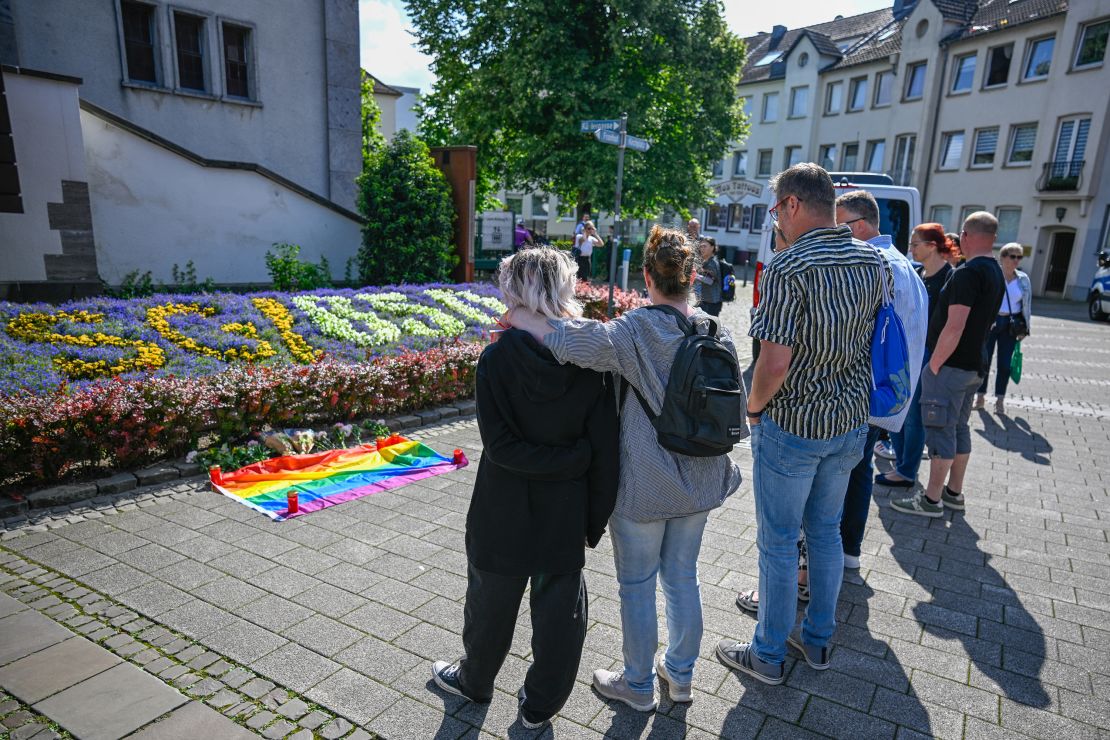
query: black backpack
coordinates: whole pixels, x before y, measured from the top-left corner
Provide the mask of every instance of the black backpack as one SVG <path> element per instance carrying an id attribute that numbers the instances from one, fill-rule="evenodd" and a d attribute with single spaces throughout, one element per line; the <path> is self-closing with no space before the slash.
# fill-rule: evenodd
<path id="1" fill-rule="evenodd" d="M 741 437 L 746 409 L 746 401 L 737 358 L 717 336 L 719 329 L 716 321 L 709 317 L 710 331 L 707 335 L 697 333 L 694 325 L 678 309 L 663 305 L 651 305 L 645 309 L 662 311 L 674 315 L 685 335 L 673 361 L 660 413 L 656 416 L 638 390 L 633 389 L 643 409 L 656 431 L 660 445 L 670 451 L 693 457 L 708 457 L 727 454 Z"/>
<path id="2" fill-rule="evenodd" d="M 722 288 L 722 302 L 731 302 L 735 300 L 736 293 L 734 271 L 732 263 L 718 259 L 720 267 Z"/>

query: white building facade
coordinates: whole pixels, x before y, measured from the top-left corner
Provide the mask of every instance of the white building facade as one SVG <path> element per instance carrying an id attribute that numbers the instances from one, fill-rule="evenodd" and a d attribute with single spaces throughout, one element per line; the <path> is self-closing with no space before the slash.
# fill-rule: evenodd
<path id="1" fill-rule="evenodd" d="M 729 252 L 756 251 L 765 215 L 769 176 L 796 162 L 813 161 L 832 171 L 887 173 L 899 184 L 916 186 L 923 196 L 923 218 L 957 232 L 965 214 L 986 209 L 1000 218 L 998 246 L 1014 240 L 1027 247 L 1024 265 L 1036 294 L 1084 300 L 1096 267 L 1095 252 L 1110 247 L 1109 131 L 1110 75 L 1105 46 L 1110 25 L 1110 0 L 1021 0 L 982 2 L 971 0 L 920 0 L 897 3 L 891 8 L 795 30 L 782 28 L 747 39 L 750 54 L 740 86 L 750 120 L 751 134 L 728 152 L 716 168 L 717 204 L 704 210 L 703 227 Z"/>

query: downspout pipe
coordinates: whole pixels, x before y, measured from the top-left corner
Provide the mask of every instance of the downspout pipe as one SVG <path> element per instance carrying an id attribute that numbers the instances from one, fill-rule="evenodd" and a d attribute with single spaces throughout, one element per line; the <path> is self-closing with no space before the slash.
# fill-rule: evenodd
<path id="1" fill-rule="evenodd" d="M 936 136 L 941 104 L 944 98 L 945 82 L 947 74 L 947 65 L 949 54 L 948 44 L 943 46 L 938 92 L 934 105 L 931 124 L 930 123 L 928 158 L 926 165 L 921 197 L 922 197 L 922 208 L 926 207 L 927 200 L 937 142 Z"/>

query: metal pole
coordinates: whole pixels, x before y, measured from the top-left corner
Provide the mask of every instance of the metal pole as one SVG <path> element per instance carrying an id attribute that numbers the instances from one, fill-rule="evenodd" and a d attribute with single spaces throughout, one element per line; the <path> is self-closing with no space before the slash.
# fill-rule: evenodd
<path id="1" fill-rule="evenodd" d="M 617 262 L 616 257 L 621 241 L 621 202 L 623 178 L 623 170 L 627 131 L 627 113 L 622 113 L 620 120 L 620 140 L 618 148 L 617 169 L 615 196 L 614 223 L 614 232 L 613 243 L 610 255 L 608 313 L 611 319 L 614 315 L 614 290 L 616 275 L 616 268 Z"/>

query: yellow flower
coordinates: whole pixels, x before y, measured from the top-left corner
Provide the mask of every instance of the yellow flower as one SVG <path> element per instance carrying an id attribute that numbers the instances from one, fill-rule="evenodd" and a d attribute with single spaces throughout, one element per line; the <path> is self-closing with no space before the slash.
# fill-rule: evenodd
<path id="1" fill-rule="evenodd" d="M 299 362 L 306 364 L 314 363 L 322 356 L 323 352 L 312 348 L 304 338 L 293 330 L 294 317 L 284 305 L 272 298 L 254 297 L 251 301 L 258 309 L 263 314 L 274 324 L 292 356 Z"/>
<path id="2" fill-rule="evenodd" d="M 15 338 L 25 342 L 60 344 L 89 348 L 103 346 L 137 349 L 136 356 L 121 358 L 111 366 L 104 360 L 89 361 L 78 358 L 61 356 L 53 358 L 53 364 L 70 378 L 81 379 L 115 374 L 144 369 L 148 370 L 160 368 L 165 364 L 165 355 L 163 350 L 155 344 L 141 340 L 132 340 L 97 332 L 89 334 L 66 334 L 55 331 L 55 326 L 58 322 L 66 320 L 76 323 L 97 324 L 103 322 L 104 315 L 83 310 L 50 313 L 27 312 L 13 318 L 6 327 L 6 331 Z"/>

